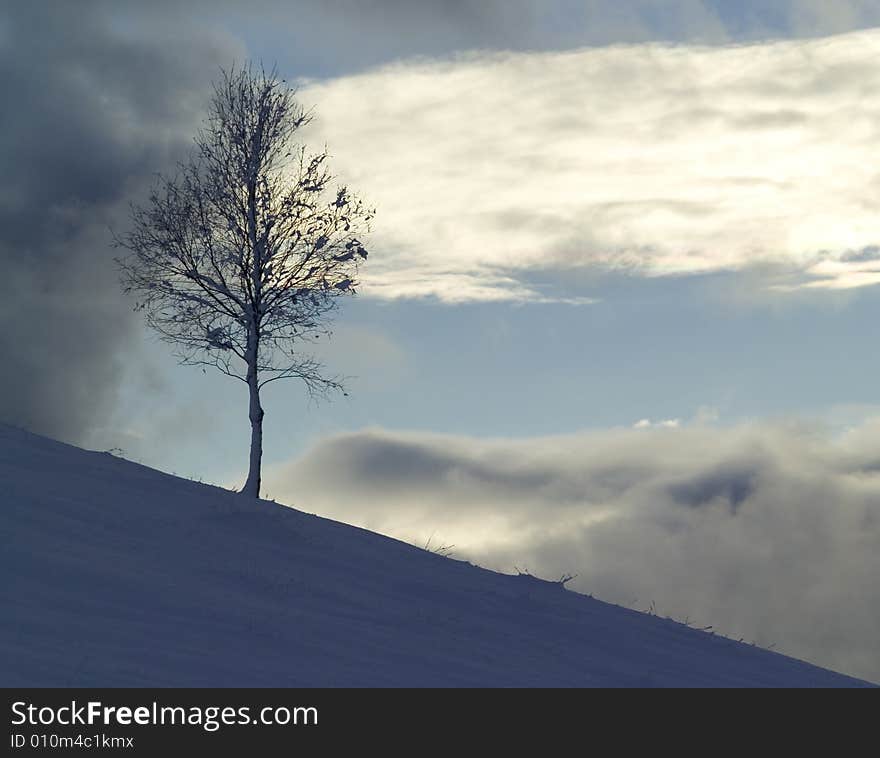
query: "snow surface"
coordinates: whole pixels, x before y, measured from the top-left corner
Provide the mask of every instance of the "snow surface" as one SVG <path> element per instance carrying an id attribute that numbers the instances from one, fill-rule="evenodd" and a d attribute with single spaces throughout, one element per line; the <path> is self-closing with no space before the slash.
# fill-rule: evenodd
<path id="1" fill-rule="evenodd" d="M 225 490 L 174 477 L 104 453 L 90 452 L 0 425 L 0 536 L 3 542 L 0 632 L 0 684 L 7 686 L 863 686 L 867 684 L 800 661 L 568 591 L 558 583 L 496 573 L 357 528 L 265 501 L 253 502 Z"/>

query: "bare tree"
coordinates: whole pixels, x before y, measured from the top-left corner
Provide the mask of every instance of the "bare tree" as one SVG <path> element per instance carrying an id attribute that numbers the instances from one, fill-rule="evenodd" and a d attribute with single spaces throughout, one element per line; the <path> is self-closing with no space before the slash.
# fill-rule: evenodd
<path id="1" fill-rule="evenodd" d="M 116 240 L 130 254 L 118 259 L 126 292 L 133 292 L 149 326 L 174 347 L 182 363 L 211 366 L 248 384 L 251 437 L 248 478 L 241 492 L 259 498 L 261 469 L 263 411 L 259 392 L 267 383 L 288 377 L 302 380 L 310 394 L 322 396 L 343 388 L 302 346 L 330 333 L 329 322 L 340 296 L 355 293 L 359 263 L 368 257 L 361 239 L 368 231 L 373 212 L 344 186 L 336 185 L 327 167 L 327 151 L 312 153 L 296 141 L 297 131 L 311 119 L 275 72 L 249 66 L 224 72 L 214 91 L 207 121 L 195 139 L 195 150 L 173 178 L 161 177 L 145 205 L 132 207 L 131 229 Z"/>

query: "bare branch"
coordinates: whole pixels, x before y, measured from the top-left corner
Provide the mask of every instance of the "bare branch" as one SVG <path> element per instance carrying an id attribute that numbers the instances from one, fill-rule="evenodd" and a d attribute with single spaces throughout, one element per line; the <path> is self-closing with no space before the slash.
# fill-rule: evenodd
<path id="1" fill-rule="evenodd" d="M 275 71 L 250 66 L 224 71 L 215 86 L 208 116 L 196 139 L 193 153 L 172 178 L 161 177 L 145 205 L 133 208 L 131 230 L 115 241 L 130 254 L 118 261 L 126 290 L 136 295 L 136 308 L 144 312 L 147 324 L 174 347 L 183 363 L 210 367 L 247 382 L 249 369 L 258 388 L 278 379 L 300 379 L 313 396 L 343 389 L 340 379 L 325 377 L 322 364 L 299 353 L 299 346 L 325 334 L 340 297 L 356 293 L 359 266 L 368 256 L 364 243 L 374 213 L 346 187 L 334 185 L 325 150 L 313 154 L 295 140 L 299 129 L 312 119 Z"/>

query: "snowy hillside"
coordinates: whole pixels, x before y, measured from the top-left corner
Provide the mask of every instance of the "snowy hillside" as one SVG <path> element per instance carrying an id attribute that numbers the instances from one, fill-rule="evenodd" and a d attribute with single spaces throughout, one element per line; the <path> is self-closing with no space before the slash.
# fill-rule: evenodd
<path id="1" fill-rule="evenodd" d="M 0 527 L 3 541 L 0 634 L 0 680 L 4 686 L 364 686 L 672 686 L 851 686 L 863 683 L 808 664 L 573 593 L 554 583 L 494 573 L 366 531 L 267 502 L 252 503 L 226 491 L 173 477 L 106 454 L 85 451 L 0 425 Z"/>

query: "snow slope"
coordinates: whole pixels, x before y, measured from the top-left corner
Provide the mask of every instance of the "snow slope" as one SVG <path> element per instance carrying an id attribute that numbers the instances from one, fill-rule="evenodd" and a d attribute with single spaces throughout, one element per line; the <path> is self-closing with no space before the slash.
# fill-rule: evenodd
<path id="1" fill-rule="evenodd" d="M 560 584 L 495 573 L 360 529 L 266 502 L 248 502 L 233 493 L 170 476 L 104 453 L 89 452 L 0 425 L 0 536 L 3 544 L 0 631 L 0 684 L 7 686 L 803 686 L 859 686 L 862 682 L 786 657 L 567 591 Z"/>

